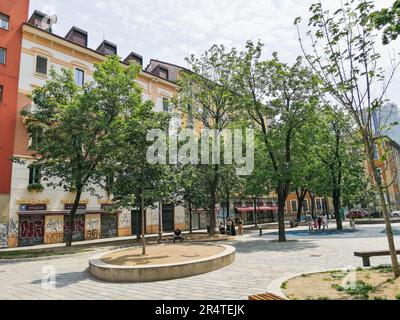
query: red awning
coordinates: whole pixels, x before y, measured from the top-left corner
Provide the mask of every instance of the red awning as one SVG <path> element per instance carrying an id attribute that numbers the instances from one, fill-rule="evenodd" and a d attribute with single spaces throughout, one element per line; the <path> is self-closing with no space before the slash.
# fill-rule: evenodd
<path id="1" fill-rule="evenodd" d="M 273 207 L 269 206 L 265 207 L 263 206 L 261 207 L 257 207 L 257 212 L 266 211 L 278 211 L 278 207 Z M 239 212 L 254 212 L 254 207 L 236 207 L 235 210 L 237 210 Z"/>

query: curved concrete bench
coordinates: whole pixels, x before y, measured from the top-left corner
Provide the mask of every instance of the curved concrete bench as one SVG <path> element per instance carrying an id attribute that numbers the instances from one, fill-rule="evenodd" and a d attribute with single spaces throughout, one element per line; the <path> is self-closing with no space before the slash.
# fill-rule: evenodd
<path id="1" fill-rule="evenodd" d="M 147 282 L 168 280 L 187 277 L 211 272 L 229 265 L 234 262 L 236 249 L 234 247 L 227 245 L 217 245 L 225 248 L 224 252 L 205 258 L 186 262 L 166 264 L 139 266 L 121 266 L 108 264 L 100 259 L 106 255 L 104 254 L 89 260 L 89 273 L 98 279 L 109 282 L 131 282 Z M 125 249 L 114 251 L 117 252 L 127 250 Z"/>

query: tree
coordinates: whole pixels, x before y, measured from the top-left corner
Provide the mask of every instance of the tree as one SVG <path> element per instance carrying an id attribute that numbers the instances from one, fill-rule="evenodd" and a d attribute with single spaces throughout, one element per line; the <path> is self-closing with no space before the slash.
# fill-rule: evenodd
<path id="1" fill-rule="evenodd" d="M 316 79 L 308 69 L 302 66 L 302 59 L 298 58 L 294 65 L 290 66 L 279 61 L 276 52 L 272 59 L 267 61 L 260 61 L 263 44 L 259 43 L 255 44 L 248 42 L 246 48 L 248 50 L 237 55 L 236 78 L 235 89 L 238 94 L 237 98 L 240 99 L 240 109 L 247 118 L 252 121 L 259 133 L 265 146 L 265 158 L 271 169 L 271 181 L 278 198 L 279 241 L 286 242 L 285 227 L 285 204 L 291 186 L 293 169 L 293 149 L 294 143 L 302 128 L 318 103 L 318 98 L 316 94 Z"/>
<path id="2" fill-rule="evenodd" d="M 210 130 L 214 135 L 212 147 L 218 150 L 218 141 L 222 135 L 222 131 L 227 128 L 233 113 L 234 100 L 230 90 L 230 81 L 232 74 L 232 53 L 227 53 L 223 46 L 214 45 L 207 51 L 199 57 L 192 56 L 186 59 L 192 72 L 184 72 L 178 82 L 179 86 L 180 102 L 182 108 L 182 112 L 187 112 L 190 108 L 190 113 L 194 120 L 200 122 L 204 129 Z M 216 224 L 215 207 L 216 209 L 217 196 L 220 170 L 220 166 L 215 156 L 212 156 L 212 161 L 208 164 L 202 163 L 202 170 L 207 176 L 207 182 L 210 202 L 208 208 L 208 215 L 210 223 L 209 233 L 214 236 Z"/>
<path id="3" fill-rule="evenodd" d="M 343 230 L 341 215 L 340 216 L 341 202 L 344 190 L 348 193 L 347 198 L 358 189 L 365 175 L 365 171 L 363 165 L 365 159 L 361 149 L 352 141 L 352 136 L 358 134 L 354 130 L 351 119 L 342 111 L 336 111 L 327 105 L 320 113 L 318 130 L 316 133 L 316 144 L 314 148 L 314 154 L 316 154 L 321 164 L 320 170 L 321 176 L 325 181 L 326 186 L 324 189 L 330 193 L 333 199 L 334 213 L 338 230 Z M 352 184 L 353 190 L 345 186 Z"/>
<path id="4" fill-rule="evenodd" d="M 383 28 L 383 44 L 387 45 L 392 41 L 396 40 L 400 33 L 400 0 L 396 0 L 393 4 L 391 8 L 385 8 L 381 10 L 373 12 L 369 15 L 376 28 L 380 30 Z"/>
<path id="5" fill-rule="evenodd" d="M 75 200 L 69 216 L 69 224 L 73 226 L 74 217 L 79 205 L 82 193 L 89 192 L 96 194 L 96 186 L 101 186 L 104 181 L 104 165 L 113 157 L 114 147 L 120 133 L 121 124 L 129 117 L 129 113 L 140 101 L 140 91 L 134 80 L 138 73 L 138 68 L 133 66 L 125 68 L 120 64 L 118 57 L 110 56 L 103 63 L 95 65 L 94 82 L 86 84 L 82 87 L 77 86 L 74 81 L 72 71 L 64 69 L 58 75 L 53 68 L 50 72 L 50 78 L 43 87 L 37 88 L 32 92 L 32 99 L 34 106 L 30 112 L 25 110 L 22 114 L 25 118 L 28 132 L 32 137 L 39 129 L 41 136 L 31 148 L 34 160 L 34 165 L 40 166 L 42 176 L 47 183 L 47 187 L 60 187 L 67 191 L 75 191 Z M 66 246 L 72 246 L 72 226 L 67 235 Z"/>
<path id="6" fill-rule="evenodd" d="M 253 172 L 250 176 L 241 177 L 238 183 L 239 189 L 238 194 L 244 197 L 251 197 L 253 202 L 254 211 L 255 227 L 258 227 L 258 223 L 257 200 L 262 197 L 269 195 L 272 188 L 270 178 L 270 167 L 265 160 L 265 154 L 263 140 L 256 136 L 255 163 L 255 167 Z"/>
<path id="7" fill-rule="evenodd" d="M 151 154 L 151 147 L 155 142 L 147 136 L 151 130 L 158 130 L 161 132 L 167 127 L 170 118 L 169 114 L 153 111 L 153 106 L 151 102 L 144 102 L 137 104 L 135 109 L 131 113 L 130 118 L 122 126 L 118 144 L 114 150 L 114 159 L 109 168 L 115 175 L 115 180 L 112 189 L 113 199 L 116 207 L 122 207 L 131 208 L 133 207 L 140 208 L 141 218 L 142 254 L 146 255 L 146 246 L 145 235 L 146 231 L 145 218 L 145 212 L 147 208 L 154 208 L 155 204 L 167 195 L 172 193 L 174 183 L 171 179 L 169 167 L 164 163 L 154 163 L 153 158 L 157 158 L 158 154 Z M 166 142 L 164 139 L 163 143 L 165 147 Z"/>
<path id="8" fill-rule="evenodd" d="M 399 64 L 394 64 L 387 78 L 384 71 L 380 66 L 380 57 L 376 49 L 376 32 L 374 26 L 369 17 L 374 7 L 371 2 L 363 0 L 357 4 L 353 1 L 348 2 L 332 14 L 323 9 L 321 2 L 313 4 L 310 8 L 311 15 L 309 22 L 310 29 L 307 34 L 310 40 L 312 53 L 308 53 L 300 31 L 301 17 L 295 20 L 298 30 L 300 42 L 303 52 L 310 66 L 319 77 L 326 93 L 344 110 L 351 116 L 357 127 L 358 134 L 362 139 L 356 139 L 363 147 L 375 187 L 378 192 L 386 226 L 388 242 L 394 271 L 396 277 L 400 277 L 400 271 L 393 238 L 393 233 L 384 194 L 384 187 L 374 157 L 374 152 L 378 142 L 382 139 L 382 121 L 378 117 L 382 108 L 387 89 Z"/>
<path id="9" fill-rule="evenodd" d="M 199 166 L 187 164 L 183 166 L 178 166 L 176 174 L 177 176 L 177 186 L 178 190 L 177 193 L 179 197 L 183 200 L 183 206 L 187 208 L 189 212 L 189 225 L 190 233 L 194 232 L 193 231 L 193 209 L 206 208 L 210 202 L 207 193 L 204 182 L 204 178 L 200 169 Z"/>

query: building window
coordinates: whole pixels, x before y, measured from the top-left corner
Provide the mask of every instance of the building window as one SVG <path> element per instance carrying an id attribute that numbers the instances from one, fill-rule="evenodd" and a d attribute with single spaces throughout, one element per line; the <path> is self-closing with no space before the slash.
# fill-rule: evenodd
<path id="1" fill-rule="evenodd" d="M 39 143 L 40 142 L 43 135 L 43 130 L 40 128 L 34 128 L 31 134 L 31 142 L 30 147 L 32 148 L 36 148 L 36 147 Z"/>
<path id="2" fill-rule="evenodd" d="M 29 168 L 29 184 L 40 184 L 40 167 L 38 166 L 31 165 Z"/>
<path id="3" fill-rule="evenodd" d="M 297 212 L 298 208 L 297 207 L 297 200 L 292 200 L 291 203 L 291 208 L 292 212 Z"/>
<path id="4" fill-rule="evenodd" d="M 0 85 L 0 103 L 4 102 L 3 101 L 4 90 L 4 86 Z"/>
<path id="5" fill-rule="evenodd" d="M 84 71 L 80 69 L 76 68 L 75 71 L 75 81 L 76 85 L 81 86 L 85 85 L 84 84 Z"/>
<path id="6" fill-rule="evenodd" d="M 48 60 L 46 57 L 38 56 L 36 58 L 36 73 L 43 75 L 47 75 L 47 72 Z"/>
<path id="7" fill-rule="evenodd" d="M 168 112 L 170 111 L 169 108 L 170 110 L 169 105 L 169 99 L 167 98 L 163 98 L 163 110 L 164 112 Z"/>
<path id="8" fill-rule="evenodd" d="M 322 203 L 322 199 L 321 198 L 317 198 L 316 201 L 316 207 L 317 211 L 322 211 L 323 207 Z"/>
<path id="9" fill-rule="evenodd" d="M 309 210 L 308 205 L 308 201 L 306 198 L 303 202 L 303 208 L 304 212 L 308 212 Z"/>
<path id="10" fill-rule="evenodd" d="M 191 105 L 189 104 L 187 107 L 188 123 L 188 128 L 193 128 L 194 123 L 193 110 Z"/>
<path id="11" fill-rule="evenodd" d="M 160 67 L 159 70 L 159 77 L 165 79 L 167 79 L 167 81 L 169 77 L 169 73 L 167 69 Z"/>
<path id="12" fill-rule="evenodd" d="M 373 152 L 374 154 L 374 160 L 379 160 L 379 154 L 378 149 L 376 144 L 375 143 Z"/>
<path id="13" fill-rule="evenodd" d="M 382 170 L 381 168 L 377 168 L 376 170 L 377 174 L 377 178 L 379 179 L 379 183 L 381 183 L 382 185 L 383 181 Z"/>
<path id="14" fill-rule="evenodd" d="M 6 62 L 6 53 L 8 51 L 4 48 L 0 48 L 0 64 L 5 64 Z"/>
<path id="15" fill-rule="evenodd" d="M 9 28 L 9 16 L 8 16 L 4 14 L 0 13 L 0 28 L 6 30 L 10 29 Z"/>

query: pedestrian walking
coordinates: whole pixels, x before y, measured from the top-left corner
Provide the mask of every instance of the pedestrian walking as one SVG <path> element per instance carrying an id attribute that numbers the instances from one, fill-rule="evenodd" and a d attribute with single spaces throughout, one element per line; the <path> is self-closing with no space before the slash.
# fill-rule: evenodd
<path id="1" fill-rule="evenodd" d="M 231 234 L 232 236 L 236 236 L 236 230 L 235 223 L 232 219 L 231 222 Z"/>
<path id="2" fill-rule="evenodd" d="M 243 221 L 241 218 L 238 223 L 238 227 L 239 235 L 242 236 L 243 236 Z"/>
<path id="3" fill-rule="evenodd" d="M 318 228 L 320 230 L 321 230 L 322 224 L 322 218 L 320 215 L 317 220 Z"/>
<path id="4" fill-rule="evenodd" d="M 322 218 L 323 230 L 325 230 L 323 231 L 328 230 L 328 220 L 329 222 L 328 217 L 325 213 Z"/>
<path id="5" fill-rule="evenodd" d="M 229 216 L 227 219 L 227 235 L 231 235 L 232 224 L 232 220 Z"/>
<path id="6" fill-rule="evenodd" d="M 309 231 L 312 231 L 313 230 L 313 226 L 314 222 L 313 218 L 310 213 L 307 213 L 305 217 L 305 221 L 309 228 Z"/>

